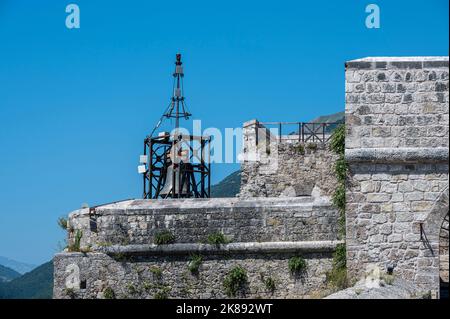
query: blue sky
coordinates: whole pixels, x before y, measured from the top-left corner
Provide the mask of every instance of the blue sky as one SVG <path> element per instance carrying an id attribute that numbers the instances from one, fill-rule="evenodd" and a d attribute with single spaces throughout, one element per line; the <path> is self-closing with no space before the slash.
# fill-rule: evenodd
<path id="1" fill-rule="evenodd" d="M 195 119 L 202 119 L 202 127 L 239 127 L 245 121 L 255 118 L 265 121 L 306 121 L 320 115 L 342 111 L 344 107 L 344 61 L 369 56 L 448 55 L 448 0 L 410 1 L 242 1 L 128 1 L 124 2 L 84 0 L 71 1 L 79 5 L 81 12 L 81 28 L 70 30 L 65 27 L 65 8 L 69 1 L 48 1 L 0 0 L 0 255 L 36 264 L 49 260 L 56 251 L 65 234 L 56 227 L 56 219 L 79 207 L 85 202 L 91 205 L 127 198 L 140 197 L 142 180 L 135 170 L 144 139 L 168 104 L 171 91 L 174 54 L 181 51 L 185 65 L 185 90 L 188 105 Z M 365 28 L 365 6 L 374 2 L 381 8 L 381 29 Z M 217 181 L 238 168 L 237 164 L 222 164 L 214 166 L 213 181 Z"/>

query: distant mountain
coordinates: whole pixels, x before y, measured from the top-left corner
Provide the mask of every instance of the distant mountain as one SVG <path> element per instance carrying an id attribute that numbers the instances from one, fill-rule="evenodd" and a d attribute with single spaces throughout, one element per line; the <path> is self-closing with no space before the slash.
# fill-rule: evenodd
<path id="1" fill-rule="evenodd" d="M 19 277 L 9 282 L 0 283 L 0 299 L 52 299 L 53 281 L 53 262 L 50 261 Z"/>
<path id="2" fill-rule="evenodd" d="M 21 276 L 21 274 L 12 269 L 11 268 L 0 265 L 0 282 L 7 282 L 12 280 Z"/>
<path id="3" fill-rule="evenodd" d="M 32 270 L 37 266 L 35 265 L 20 262 L 15 260 L 0 256 L 0 265 L 10 268 L 21 274 L 24 274 Z"/>
<path id="4" fill-rule="evenodd" d="M 311 121 L 313 123 L 338 123 L 338 124 L 326 126 L 325 129 L 325 133 L 332 133 L 336 128 L 340 126 L 341 123 L 345 123 L 345 112 L 339 112 L 333 114 L 320 116 Z"/>
<path id="5" fill-rule="evenodd" d="M 241 175 L 240 170 L 234 172 L 226 177 L 220 182 L 218 184 L 211 186 L 211 197 L 235 197 L 235 195 L 239 193 L 240 189 L 240 187 Z"/>
<path id="6" fill-rule="evenodd" d="M 327 115 L 320 116 L 311 121 L 313 123 L 344 123 L 345 119 L 345 112 L 340 112 L 336 113 Z"/>

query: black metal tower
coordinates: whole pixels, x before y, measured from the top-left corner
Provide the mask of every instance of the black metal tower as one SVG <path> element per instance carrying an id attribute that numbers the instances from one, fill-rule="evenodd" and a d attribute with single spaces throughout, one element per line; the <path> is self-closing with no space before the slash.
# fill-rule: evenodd
<path id="1" fill-rule="evenodd" d="M 177 54 L 175 64 L 173 92 L 170 104 L 153 130 L 144 140 L 144 155 L 141 156 L 139 172 L 143 174 L 143 199 L 165 198 L 210 197 L 210 136 L 197 136 L 182 134 L 180 128 L 180 118 L 188 120 L 191 115 L 187 110 L 183 90 L 183 83 L 184 73 L 181 58 L 181 54 Z M 164 118 L 175 118 L 175 126 L 171 133 L 161 132 L 156 136 L 152 136 L 160 126 Z"/>

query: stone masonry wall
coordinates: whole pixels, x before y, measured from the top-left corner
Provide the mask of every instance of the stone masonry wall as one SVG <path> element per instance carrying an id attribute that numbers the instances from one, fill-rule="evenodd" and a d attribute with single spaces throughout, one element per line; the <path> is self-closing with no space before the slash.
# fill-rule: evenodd
<path id="1" fill-rule="evenodd" d="M 308 196 L 299 198 L 203 199 L 145 200 L 132 200 L 79 210 L 70 214 L 68 223 L 69 245 L 76 245 L 76 234 L 82 234 L 79 252 L 64 251 L 54 257 L 54 298 L 107 298 L 113 291 L 115 298 L 227 298 L 223 282 L 230 270 L 238 265 L 244 268 L 248 278 L 247 283 L 238 291 L 237 298 L 305 298 L 320 297 L 327 285 L 327 273 L 332 269 L 332 255 L 338 243 L 337 226 L 338 212 L 329 203 Z M 306 270 L 300 273 L 292 273 L 289 269 L 290 257 L 303 257 L 307 263 Z M 175 243 L 155 245 L 155 236 L 163 230 L 171 232 L 175 237 Z M 222 232 L 229 242 L 221 245 L 212 245 L 207 243 L 208 234 Z M 193 256 L 201 256 L 202 260 L 197 273 L 188 270 Z M 276 284 L 273 290 L 265 283 L 269 277 Z"/>
<path id="2" fill-rule="evenodd" d="M 178 243 L 197 243 L 204 242 L 210 234 L 221 232 L 232 242 L 304 241 L 331 240 L 337 239 L 337 227 L 338 211 L 328 203 L 317 201 L 310 197 L 304 198 L 270 198 L 239 200 L 226 198 L 202 199 L 152 200 L 133 200 L 99 207 L 94 210 L 87 208 L 76 211 L 69 215 L 69 226 L 72 230 L 69 234 L 69 243 L 73 243 L 76 231 L 80 229 L 83 233 L 81 240 L 81 246 L 93 245 L 100 243 L 105 245 L 120 244 L 148 244 L 153 243 L 155 234 L 164 230 L 172 231 Z"/>
<path id="3" fill-rule="evenodd" d="M 346 156 L 350 170 L 346 196 L 347 249 L 348 269 L 350 276 L 358 278 L 369 264 L 376 264 L 384 270 L 389 266 L 394 266 L 394 274 L 428 288 L 436 293 L 439 289 L 439 241 L 434 228 L 425 233 L 423 225 L 430 219 L 435 205 L 448 191 L 449 76 L 448 69 L 448 57 L 420 57 L 416 58 L 370 58 L 351 61 L 346 64 Z"/>
<path id="4" fill-rule="evenodd" d="M 248 282 L 243 289 L 239 291 L 236 297 L 243 298 L 308 298 L 317 297 L 326 286 L 326 272 L 332 268 L 332 260 L 331 253 L 318 253 L 302 254 L 307 261 L 308 267 L 305 274 L 298 276 L 290 273 L 288 266 L 290 257 L 298 255 L 298 253 L 289 253 L 285 254 L 275 253 L 266 254 L 262 253 L 246 255 L 203 255 L 203 259 L 197 273 L 192 273 L 188 268 L 190 260 L 190 255 L 140 256 L 127 259 L 122 257 L 119 261 L 112 256 L 100 253 L 63 253 L 55 256 L 54 260 L 55 270 L 54 298 L 62 299 L 75 298 L 105 298 L 104 292 L 109 288 L 114 292 L 116 298 L 124 299 L 129 298 L 149 299 L 158 298 L 227 298 L 223 284 L 225 276 L 234 267 L 238 265 L 244 268 L 247 272 Z M 69 291 L 65 285 L 70 278 L 75 278 L 75 289 Z M 274 279 L 275 287 L 273 291 L 265 285 L 264 280 L 268 278 Z M 70 274 L 70 270 L 79 268 Z"/>
<path id="5" fill-rule="evenodd" d="M 308 196 L 313 195 L 326 198 L 332 196 L 337 184 L 337 180 L 334 175 L 333 166 L 338 157 L 329 148 L 327 143 L 313 142 L 299 142 L 295 135 L 282 136 L 281 141 L 265 127 L 257 121 L 253 120 L 245 123 L 243 127 L 244 149 L 241 167 L 241 187 L 239 197 L 243 198 L 252 197 L 274 197 L 278 196 L 285 197 Z"/>

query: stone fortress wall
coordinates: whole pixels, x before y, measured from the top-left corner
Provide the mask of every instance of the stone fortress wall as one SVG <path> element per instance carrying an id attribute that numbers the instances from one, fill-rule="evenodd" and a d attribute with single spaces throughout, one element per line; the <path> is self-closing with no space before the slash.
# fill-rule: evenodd
<path id="1" fill-rule="evenodd" d="M 441 279 L 446 269 L 448 282 L 448 221 L 446 234 L 441 228 L 448 213 L 449 83 L 448 57 L 384 58 L 380 57 L 349 61 L 346 65 L 346 158 L 350 166 L 350 173 L 346 194 L 347 261 L 350 276 L 357 278 L 370 264 L 377 264 L 383 271 L 392 266 L 395 275 L 438 293 L 440 277 L 439 268 L 445 269 L 441 272 Z M 439 236 L 446 236 L 447 250 L 439 244 Z"/>
<path id="2" fill-rule="evenodd" d="M 310 197 L 300 198 L 228 199 L 134 200 L 99 207 L 95 209 L 86 208 L 73 212 L 69 219 L 70 234 L 69 242 L 74 244 L 77 231 L 83 232 L 80 245 L 87 253 L 63 252 L 54 257 L 55 273 L 54 298 L 70 298 L 72 293 L 78 298 L 103 298 L 105 291 L 113 291 L 117 298 L 153 298 L 164 293 L 167 298 L 226 298 L 223 285 L 224 278 L 233 267 L 239 265 L 247 269 L 248 285 L 237 297 L 307 298 L 319 293 L 326 286 L 326 272 L 332 268 L 332 253 L 338 243 L 336 226 L 338 215 L 335 209 L 328 204 Z M 288 266 L 289 258 L 300 255 L 304 257 L 308 266 L 305 274 L 300 277 L 290 273 Z M 175 244 L 154 245 L 154 235 L 163 230 L 170 231 L 175 237 Z M 218 247 L 205 243 L 208 236 L 216 232 L 222 232 L 231 243 Z M 200 254 L 203 260 L 197 273 L 191 273 L 188 268 L 193 254 Z M 264 280 L 270 277 L 280 289 L 268 290 Z"/>
<path id="3" fill-rule="evenodd" d="M 241 188 L 239 197 L 243 198 L 250 197 L 266 197 L 277 196 L 286 197 L 309 196 L 313 195 L 328 198 L 332 195 L 337 185 L 337 181 L 333 169 L 334 162 L 338 159 L 337 155 L 330 150 L 328 141 L 319 141 L 310 137 L 308 141 L 302 142 L 297 134 L 279 136 L 277 131 L 273 132 L 255 119 L 243 124 L 243 156 L 241 164 Z M 325 139 L 330 138 L 328 133 Z"/>
<path id="4" fill-rule="evenodd" d="M 239 198 L 217 199 L 133 200 L 78 210 L 69 215 L 68 236 L 70 246 L 79 241 L 80 252 L 61 252 L 54 257 L 54 298 L 61 298 L 207 298 L 226 298 L 224 283 L 231 269 L 239 265 L 246 270 L 248 280 L 236 297 L 249 298 L 310 298 L 319 296 L 327 284 L 327 273 L 332 267 L 332 255 L 339 243 L 337 229 L 339 214 L 329 201 L 337 183 L 332 169 L 337 157 L 322 143 L 303 143 L 291 135 L 278 137 L 254 119 L 244 124 L 244 151 L 242 155 L 242 183 Z M 438 294 L 440 281 L 448 279 L 448 134 L 449 130 L 448 57 L 417 57 L 413 58 L 372 58 L 350 61 L 346 64 L 346 145 L 345 156 L 349 164 L 349 174 L 346 189 L 346 227 L 347 267 L 350 278 L 359 279 L 368 267 L 376 265 L 384 271 L 391 269 L 396 276 Z M 300 276 L 289 271 L 289 261 L 298 255 L 305 259 L 308 268 Z M 161 231 L 169 231 L 174 237 L 174 243 L 156 245 L 154 240 Z M 207 236 L 220 232 L 230 241 L 226 244 L 214 245 L 206 243 Z M 189 271 L 193 256 L 203 257 L 197 272 Z M 266 285 L 269 277 L 275 285 L 275 290 Z"/>
<path id="5" fill-rule="evenodd" d="M 310 298 L 319 296 L 327 286 L 327 274 L 332 268 L 332 255 L 339 242 L 337 229 L 339 214 L 327 198 L 311 182 L 302 187 L 296 186 L 297 193 L 280 193 L 273 189 L 265 192 L 264 197 L 246 196 L 235 198 L 146 200 L 132 200 L 78 210 L 69 215 L 68 226 L 68 242 L 73 245 L 77 240 L 77 235 L 82 234 L 79 243 L 82 252 L 63 252 L 55 255 L 54 298 L 100 298 L 111 297 L 111 290 L 116 298 L 227 298 L 224 282 L 229 272 L 236 266 L 244 267 L 249 280 L 236 296 L 242 298 Z M 291 258 L 301 256 L 306 262 L 306 270 L 300 274 L 291 272 L 289 265 Z M 169 231 L 174 237 L 174 243 L 155 245 L 155 238 L 163 231 Z M 217 245 L 206 244 L 208 235 L 222 233 L 230 243 Z M 310 166 L 311 173 L 322 171 L 324 165 L 331 165 L 320 160 L 321 148 L 313 152 L 319 156 L 314 166 Z M 275 149 L 285 149 L 280 143 L 270 143 L 266 146 L 273 152 L 262 152 L 269 161 L 274 159 Z M 202 261 L 197 272 L 190 272 L 189 267 L 194 255 L 201 255 Z M 312 162 L 314 157 L 312 151 L 308 150 L 308 157 Z M 273 281 L 275 287 L 268 287 L 268 280 Z M 260 178 L 256 175 L 249 178 Z"/>

